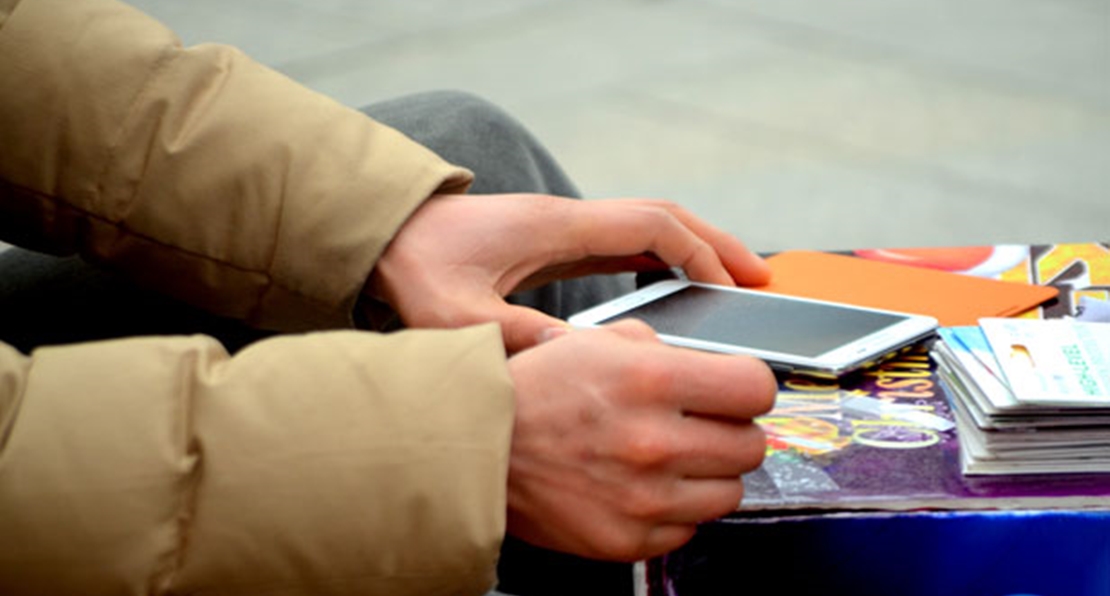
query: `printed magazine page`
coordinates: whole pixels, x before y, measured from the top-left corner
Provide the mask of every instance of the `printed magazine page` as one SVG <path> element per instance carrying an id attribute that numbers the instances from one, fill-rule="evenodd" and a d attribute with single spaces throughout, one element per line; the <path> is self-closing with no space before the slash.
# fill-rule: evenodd
<path id="1" fill-rule="evenodd" d="M 978 477 L 961 474 L 959 444 L 950 423 L 956 418 L 927 345 L 918 345 L 878 366 L 835 381 L 798 376 L 780 379 L 780 391 L 775 410 L 759 420 L 770 439 L 764 466 L 745 477 L 746 493 L 739 515 L 806 509 L 863 510 L 1061 508 L 1105 507 L 1110 497 L 1110 474 L 1035 475 Z M 1110 301 L 1110 245 L 1096 243 L 1037 246 L 977 247 L 955 270 L 998 279 L 1056 286 L 1059 297 L 1021 316 L 1032 318 L 1055 318 L 1082 315 L 1081 305 L 1089 301 Z M 943 266 L 954 260 L 951 249 L 945 249 Z M 915 258 L 927 259 L 928 249 L 913 251 Z"/>

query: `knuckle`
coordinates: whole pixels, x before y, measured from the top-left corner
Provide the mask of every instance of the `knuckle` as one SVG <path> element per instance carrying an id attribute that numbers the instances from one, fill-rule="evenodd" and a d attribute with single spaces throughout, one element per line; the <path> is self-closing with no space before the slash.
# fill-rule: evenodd
<path id="1" fill-rule="evenodd" d="M 680 527 L 672 527 L 671 531 L 665 540 L 660 542 L 656 549 L 639 558 L 640 559 L 661 555 L 674 550 L 680 547 L 693 539 L 696 533 L 697 527 L 694 523 Z"/>
<path id="2" fill-rule="evenodd" d="M 621 506 L 625 515 L 633 519 L 645 522 L 653 522 L 664 518 L 673 510 L 670 502 L 664 495 L 642 488 L 630 491 L 621 502 Z"/>
<path id="3" fill-rule="evenodd" d="M 421 313 L 421 319 L 430 323 L 426 326 L 442 327 L 445 328 L 460 328 L 479 323 L 489 319 L 480 313 L 464 308 L 432 308 Z"/>
<path id="4" fill-rule="evenodd" d="M 642 211 L 642 215 L 649 219 L 650 223 L 654 229 L 661 229 L 675 225 L 679 222 L 669 207 L 662 202 L 658 202 L 648 208 Z"/>
<path id="5" fill-rule="evenodd" d="M 647 532 L 639 528 L 614 533 L 607 537 L 599 546 L 602 556 L 607 559 L 618 561 L 635 561 L 643 558 L 647 550 Z"/>
<path id="6" fill-rule="evenodd" d="M 632 522 L 624 524 L 620 531 L 611 533 L 598 543 L 598 553 L 601 557 L 609 560 L 633 562 L 661 555 L 670 552 L 688 542 L 695 536 L 697 524 L 665 524 Z"/>
<path id="7" fill-rule="evenodd" d="M 744 357 L 745 363 L 742 372 L 747 390 L 749 402 L 758 414 L 766 413 L 773 408 L 778 392 L 778 381 L 772 369 L 764 362 L 758 359 L 750 357 Z"/>
<path id="8" fill-rule="evenodd" d="M 716 258 L 716 252 L 706 241 L 699 239 L 695 239 L 690 245 L 689 250 L 685 256 L 682 265 L 689 265 L 697 261 L 699 261 Z"/>
<path id="9" fill-rule="evenodd" d="M 668 439 L 656 432 L 644 431 L 642 432 L 634 432 L 624 438 L 619 449 L 619 458 L 628 466 L 636 471 L 655 470 L 665 467 L 673 461 L 675 452 Z"/>
<path id="10" fill-rule="evenodd" d="M 744 471 L 750 471 L 756 469 L 761 465 L 766 453 L 766 433 L 758 424 L 752 423 L 745 428 L 743 443 L 737 451 L 737 455 L 739 463 Z"/>
<path id="11" fill-rule="evenodd" d="M 671 200 L 665 199 L 654 198 L 652 199 L 645 199 L 643 203 L 669 212 L 681 211 L 682 207 L 677 203 Z"/>
<path id="12" fill-rule="evenodd" d="M 714 481 L 717 485 L 713 487 L 712 491 L 706 495 L 700 503 L 697 512 L 697 522 L 700 523 L 717 519 L 736 512 L 740 506 L 744 494 L 743 484 L 739 477 L 724 484 L 719 481 Z"/>
<path id="13" fill-rule="evenodd" d="M 611 324 L 609 327 L 611 331 L 627 338 L 631 338 L 638 341 L 642 341 L 657 338 L 654 329 L 644 321 L 632 318 L 626 318 Z"/>
<path id="14" fill-rule="evenodd" d="M 655 333 L 652 327 L 645 322 L 639 319 L 625 319 L 620 323 L 623 323 L 632 331 L 642 335 L 649 335 L 654 336 Z"/>
<path id="15" fill-rule="evenodd" d="M 649 358 L 637 358 L 626 364 L 624 373 L 637 399 L 643 399 L 647 401 L 656 401 L 656 399 L 670 394 L 677 380 L 678 373 L 673 366 L 669 366 L 664 362 Z"/>
<path id="16" fill-rule="evenodd" d="M 742 480 L 738 479 L 729 490 L 723 491 L 720 497 L 713 507 L 706 511 L 708 517 L 705 519 L 715 519 L 735 512 L 740 505 L 744 494 L 744 486 Z"/>
<path id="17" fill-rule="evenodd" d="M 668 366 L 640 350 L 631 350 L 612 359 L 609 378 L 611 382 L 608 386 L 608 400 L 623 407 L 637 410 L 663 401 L 669 395 L 676 380 L 676 372 L 668 370 Z M 596 356 L 608 357 L 609 352 Z"/>

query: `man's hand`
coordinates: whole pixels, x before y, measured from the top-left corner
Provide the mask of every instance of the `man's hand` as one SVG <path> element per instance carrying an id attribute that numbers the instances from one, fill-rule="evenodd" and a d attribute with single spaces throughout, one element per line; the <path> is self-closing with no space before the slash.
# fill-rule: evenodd
<path id="1" fill-rule="evenodd" d="M 493 320 L 501 323 L 506 346 L 512 353 L 534 345 L 544 331 L 564 323 L 530 308 L 509 305 L 503 298 L 512 292 L 537 287 L 551 281 L 592 274 L 680 267 L 695 281 L 727 285 L 759 285 L 770 279 L 769 267 L 738 240 L 670 202 L 642 200 L 579 201 L 541 195 L 472 196 L 468 195 L 442 195 L 431 198 L 412 215 L 380 258 L 366 292 L 389 303 L 409 327 L 459 327 Z"/>
<path id="2" fill-rule="evenodd" d="M 766 364 L 752 358 L 704 353 L 662 345 L 648 326 L 636 321 L 624 321 L 605 328 L 570 332 L 509 359 L 517 397 L 508 486 L 508 532 L 537 545 L 593 558 L 635 560 L 671 551 L 692 538 L 697 523 L 735 511 L 744 493 L 740 475 L 759 466 L 765 450 L 765 436 L 750 419 L 771 409 L 778 385 Z"/>

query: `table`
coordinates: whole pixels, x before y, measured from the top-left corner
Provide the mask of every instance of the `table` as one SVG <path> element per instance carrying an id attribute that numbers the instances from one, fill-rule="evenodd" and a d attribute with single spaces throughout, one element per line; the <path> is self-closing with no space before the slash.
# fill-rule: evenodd
<path id="1" fill-rule="evenodd" d="M 670 554 L 647 562 L 638 568 L 640 591 L 651 596 L 703 596 L 748 593 L 755 580 L 785 594 L 921 595 L 994 595 L 1017 594 L 1110 596 L 1110 475 L 1072 475 L 1029 477 L 966 477 L 960 474 L 955 433 L 854 418 L 838 410 L 839 398 L 856 393 L 927 407 L 939 415 L 950 416 L 945 391 L 924 348 L 838 384 L 783 378 L 776 410 L 762 420 L 772 444 L 763 467 L 745 478 L 749 496 L 737 514 L 702 526 L 692 542 Z M 1023 316 L 1050 318 L 1075 315 L 1085 299 L 1110 300 L 1110 243 L 983 247 L 965 251 L 983 257 L 957 265 L 978 275 L 1058 287 L 1060 297 Z M 917 254 L 925 265 L 940 266 L 960 251 L 945 250 L 930 264 L 927 250 Z M 859 251 L 859 256 L 884 258 L 873 251 Z"/>
<path id="2" fill-rule="evenodd" d="M 1019 594 L 1110 596 L 1110 475 L 1006 478 L 977 478 L 961 476 L 954 433 L 855 419 L 838 409 L 840 398 L 854 394 L 889 397 L 932 408 L 937 415 L 949 416 L 944 388 L 940 386 L 925 346 L 863 374 L 838 383 L 800 378 L 782 378 L 777 410 L 761 420 L 769 435 L 769 452 L 763 467 L 745 478 L 747 496 L 740 512 L 702 526 L 692 542 L 672 553 L 634 566 L 580 560 L 509 541 L 501 570 L 503 591 L 524 596 L 581 595 L 711 596 L 755 593 L 884 595 L 996 595 Z M 1084 299 L 1110 300 L 1110 242 L 906 251 L 922 264 L 1006 280 L 1056 286 L 1060 297 L 1024 316 L 1052 318 L 1075 314 Z M 855 251 L 863 258 L 885 258 L 881 251 Z"/>

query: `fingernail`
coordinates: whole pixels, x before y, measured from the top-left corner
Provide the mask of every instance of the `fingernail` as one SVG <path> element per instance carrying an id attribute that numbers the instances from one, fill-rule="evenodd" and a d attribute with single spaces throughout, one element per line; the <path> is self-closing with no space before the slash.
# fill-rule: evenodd
<path id="1" fill-rule="evenodd" d="M 567 334 L 571 331 L 569 326 L 556 326 L 554 327 L 549 327 L 540 332 L 538 338 L 538 343 L 544 343 L 546 342 Z"/>

